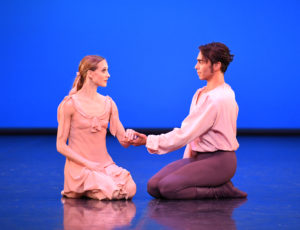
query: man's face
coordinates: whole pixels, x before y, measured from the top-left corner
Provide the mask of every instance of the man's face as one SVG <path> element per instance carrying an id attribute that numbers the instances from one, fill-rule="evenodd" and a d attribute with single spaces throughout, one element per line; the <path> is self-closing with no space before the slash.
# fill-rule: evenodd
<path id="1" fill-rule="evenodd" d="M 212 65 L 210 61 L 205 59 L 202 55 L 200 50 L 197 59 L 197 65 L 196 63 L 195 68 L 200 79 L 201 80 L 208 80 L 213 76 Z"/>

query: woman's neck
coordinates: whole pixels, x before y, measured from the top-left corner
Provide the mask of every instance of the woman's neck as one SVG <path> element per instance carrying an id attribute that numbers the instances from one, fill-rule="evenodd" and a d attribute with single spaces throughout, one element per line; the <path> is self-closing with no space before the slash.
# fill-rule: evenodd
<path id="1" fill-rule="evenodd" d="M 86 98 L 92 99 L 92 100 L 96 99 L 97 95 L 97 88 L 98 86 L 88 78 L 87 78 L 82 87 L 78 92 L 78 95 L 80 95 Z"/>

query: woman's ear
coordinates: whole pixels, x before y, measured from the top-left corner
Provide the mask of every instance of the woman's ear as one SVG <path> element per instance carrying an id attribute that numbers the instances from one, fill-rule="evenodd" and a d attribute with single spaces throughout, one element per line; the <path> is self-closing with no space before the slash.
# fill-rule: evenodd
<path id="1" fill-rule="evenodd" d="M 88 69 L 86 76 L 88 78 L 92 79 L 93 71 L 89 70 Z"/>

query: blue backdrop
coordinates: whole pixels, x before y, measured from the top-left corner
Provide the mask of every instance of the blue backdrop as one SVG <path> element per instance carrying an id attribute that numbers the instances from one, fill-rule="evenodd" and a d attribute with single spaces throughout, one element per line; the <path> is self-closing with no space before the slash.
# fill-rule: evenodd
<path id="1" fill-rule="evenodd" d="M 237 128 L 300 128 L 299 70 L 300 36 L 299 23 L 300 1 L 294 0 L 281 1 L 277 0 L 267 1 L 201 1 L 197 0 L 175 1 L 161 1 L 157 0 L 145 1 L 132 0 L 124 1 L 75 1 L 41 1 L 35 0 L 23 1 L 11 0 L 0 3 L 2 11 L 0 16 L 1 30 L 1 103 L 0 128 L 53 128 L 57 126 L 56 110 L 59 103 L 71 88 L 81 58 L 89 54 L 99 54 L 107 59 L 111 76 L 106 89 L 100 88 L 99 92 L 112 97 L 118 106 L 122 123 L 127 127 L 152 128 L 171 128 L 179 125 L 188 113 L 190 102 L 195 91 L 205 83 L 199 80 L 194 68 L 199 46 L 216 40 L 228 45 L 235 57 L 224 77 L 235 91 L 240 110 Z"/>

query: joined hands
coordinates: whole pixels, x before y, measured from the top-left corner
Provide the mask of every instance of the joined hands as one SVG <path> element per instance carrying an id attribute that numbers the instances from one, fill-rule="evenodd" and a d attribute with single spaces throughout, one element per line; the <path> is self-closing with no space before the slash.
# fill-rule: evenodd
<path id="1" fill-rule="evenodd" d="M 145 145 L 147 140 L 147 136 L 146 135 L 135 131 L 136 130 L 131 129 L 127 129 L 125 134 L 126 142 L 134 146 L 136 146 Z"/>

